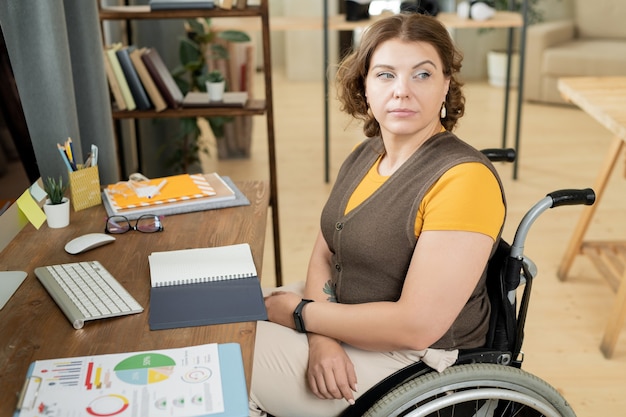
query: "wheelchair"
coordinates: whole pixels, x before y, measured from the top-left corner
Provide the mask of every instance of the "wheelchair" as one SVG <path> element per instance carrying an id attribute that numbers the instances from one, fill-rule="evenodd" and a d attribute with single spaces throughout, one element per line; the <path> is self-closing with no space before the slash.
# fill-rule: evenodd
<path id="1" fill-rule="evenodd" d="M 592 205 L 595 201 L 595 193 L 591 188 L 577 190 L 565 189 L 552 192 L 535 204 L 525 215 L 518 226 L 511 245 L 501 239 L 497 249 L 487 267 L 487 285 L 491 308 L 490 322 L 486 345 L 482 348 L 461 350 L 456 362 L 443 372 L 439 373 L 421 362 L 414 363 L 392 374 L 367 391 L 342 413 L 341 417 L 365 416 L 370 417 L 437 417 L 441 416 L 452 417 L 522 417 L 575 417 L 575 413 L 557 390 L 541 379 L 521 369 L 524 356 L 522 349 L 524 331 L 533 279 L 537 273 L 536 265 L 524 255 L 524 243 L 530 228 L 536 219 L 547 209 L 565 205 Z M 512 161 L 516 157 L 513 149 L 488 149 L 481 151 L 493 161 Z M 519 304 L 517 299 L 518 287 L 521 293 Z"/>

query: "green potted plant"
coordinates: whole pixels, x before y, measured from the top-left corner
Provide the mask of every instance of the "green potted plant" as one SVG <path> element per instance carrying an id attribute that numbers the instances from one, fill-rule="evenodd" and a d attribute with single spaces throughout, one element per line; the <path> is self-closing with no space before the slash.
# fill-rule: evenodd
<path id="1" fill-rule="evenodd" d="M 179 48 L 180 65 L 173 70 L 172 74 L 184 96 L 191 91 L 207 91 L 207 82 L 210 72 L 216 68 L 209 66 L 229 58 L 228 50 L 225 44 L 229 42 L 247 42 L 251 39 L 245 32 L 230 30 L 217 32 L 211 29 L 211 19 L 191 19 L 186 21 L 187 36 L 180 39 Z M 186 172 L 191 165 L 199 161 L 199 152 L 208 153 L 208 147 L 201 142 L 201 131 L 198 127 L 196 118 L 180 119 L 180 130 L 177 148 L 169 162 L 179 171 Z M 224 137 L 224 125 L 234 119 L 231 117 L 215 116 L 206 118 L 217 140 Z M 229 89 L 225 81 L 225 90 Z"/>
<path id="2" fill-rule="evenodd" d="M 222 101 L 225 88 L 225 79 L 221 71 L 217 70 L 210 70 L 204 78 L 206 87 L 210 101 Z"/>
<path id="3" fill-rule="evenodd" d="M 58 180 L 52 177 L 48 177 L 44 182 L 44 190 L 48 196 L 44 204 L 43 209 L 46 215 L 46 218 L 49 228 L 61 228 L 69 225 L 70 209 L 70 203 L 69 198 L 65 197 L 65 193 L 68 187 L 68 184 L 63 182 L 61 175 Z"/>

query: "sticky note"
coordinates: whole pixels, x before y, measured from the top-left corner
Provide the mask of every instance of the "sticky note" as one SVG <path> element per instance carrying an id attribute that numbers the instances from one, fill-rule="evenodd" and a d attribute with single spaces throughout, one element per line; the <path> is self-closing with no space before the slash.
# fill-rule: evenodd
<path id="1" fill-rule="evenodd" d="M 30 189 L 30 193 L 35 200 L 36 202 L 40 202 L 47 198 L 47 194 L 46 193 L 41 187 L 38 182 L 36 182 L 31 185 Z"/>
<path id="2" fill-rule="evenodd" d="M 39 229 L 43 223 L 46 219 L 46 216 L 42 209 L 40 208 L 31 195 L 29 190 L 27 189 L 17 200 L 16 202 L 20 211 L 36 229 Z"/>

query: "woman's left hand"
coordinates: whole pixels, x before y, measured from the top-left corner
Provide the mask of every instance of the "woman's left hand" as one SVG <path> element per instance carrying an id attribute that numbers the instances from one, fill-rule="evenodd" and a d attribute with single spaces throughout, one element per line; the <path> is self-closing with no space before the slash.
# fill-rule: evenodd
<path id="1" fill-rule="evenodd" d="M 293 313 L 302 298 L 298 295 L 296 293 L 283 291 L 275 291 L 264 299 L 269 321 L 294 329 L 295 329 L 295 325 L 293 317 Z"/>

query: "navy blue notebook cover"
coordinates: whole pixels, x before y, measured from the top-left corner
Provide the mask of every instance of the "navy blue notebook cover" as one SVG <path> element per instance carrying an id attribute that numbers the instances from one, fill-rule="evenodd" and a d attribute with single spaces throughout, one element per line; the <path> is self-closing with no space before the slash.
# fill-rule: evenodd
<path id="1" fill-rule="evenodd" d="M 217 344 L 224 405 L 224 412 L 197 415 L 196 417 L 245 417 L 249 416 L 248 405 L 248 395 L 240 345 L 236 343 Z M 34 361 L 29 367 L 26 378 L 25 391 L 20 398 L 13 417 L 40 415 L 37 411 L 43 407 L 47 407 L 50 412 L 53 405 L 37 404 L 37 381 L 39 377 L 32 375 L 35 365 Z M 112 414 L 94 414 L 88 409 L 85 415 L 108 415 L 131 416 L 134 405 L 131 400 L 122 405 L 123 410 L 118 410 Z M 122 396 L 114 394 L 107 394 L 103 393 L 101 407 L 112 407 L 117 405 L 112 401 Z M 198 380 L 198 374 L 193 374 L 189 378 Z M 103 402 L 107 396 L 111 397 L 109 403 Z M 26 408 L 26 403 L 32 403 L 30 409 Z M 163 367 L 163 372 L 167 371 L 167 367 Z M 26 395 L 27 388 L 31 389 Z"/>
<path id="2" fill-rule="evenodd" d="M 149 325 L 151 330 L 157 330 L 248 321 L 267 320 L 267 314 L 259 280 L 256 276 L 252 277 L 202 283 L 160 287 L 152 287 L 150 291 Z"/>

